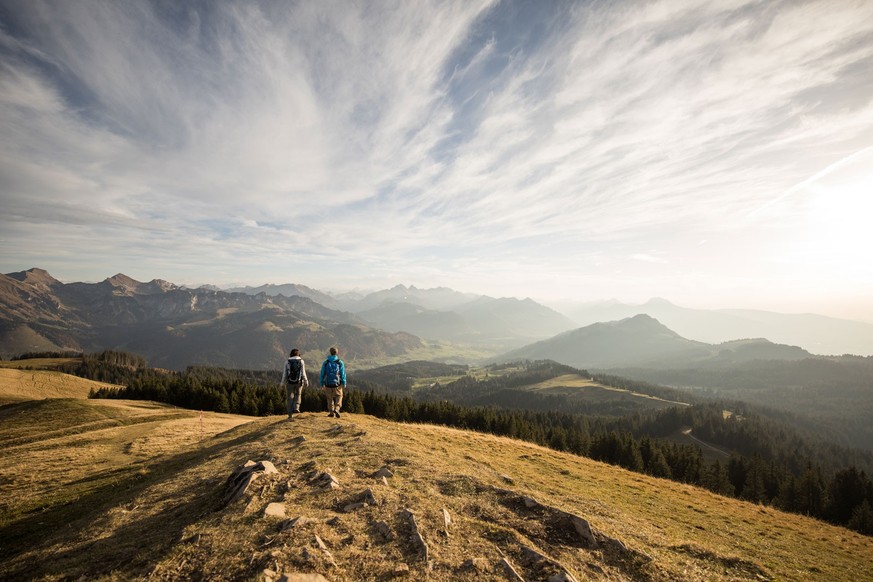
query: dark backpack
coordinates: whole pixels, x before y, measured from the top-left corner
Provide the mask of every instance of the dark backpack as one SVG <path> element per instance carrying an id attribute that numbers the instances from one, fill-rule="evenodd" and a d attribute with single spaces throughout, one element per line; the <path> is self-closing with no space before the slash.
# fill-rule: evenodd
<path id="1" fill-rule="evenodd" d="M 303 368 L 301 359 L 288 359 L 288 373 L 287 382 L 294 384 L 301 383 L 303 374 L 302 375 Z"/>
<path id="2" fill-rule="evenodd" d="M 324 382 L 325 386 L 336 387 L 341 385 L 340 369 L 339 360 L 328 360 L 325 363 L 325 367 Z"/>

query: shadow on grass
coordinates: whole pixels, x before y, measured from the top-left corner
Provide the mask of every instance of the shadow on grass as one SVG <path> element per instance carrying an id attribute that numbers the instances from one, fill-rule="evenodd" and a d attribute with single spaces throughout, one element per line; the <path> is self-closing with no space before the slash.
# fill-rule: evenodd
<path id="1" fill-rule="evenodd" d="M 172 490 L 172 500 L 157 514 L 122 525 L 105 538 L 86 538 L 82 532 L 113 508 L 129 506 L 144 490 L 195 466 L 233 447 L 255 441 L 276 430 L 277 424 L 268 425 L 197 450 L 163 458 L 130 468 L 126 475 L 119 474 L 112 482 L 100 486 L 84 495 L 41 510 L 32 511 L 0 528 L 0 577 L 4 580 L 27 580 L 46 577 L 67 579 L 92 578 L 112 572 L 124 578 L 142 577 L 177 543 L 184 528 L 221 506 L 222 486 L 204 489 L 202 482 L 195 482 L 185 488 Z M 52 546 L 61 549 L 50 552 Z M 143 475 L 141 468 L 149 469 Z"/>

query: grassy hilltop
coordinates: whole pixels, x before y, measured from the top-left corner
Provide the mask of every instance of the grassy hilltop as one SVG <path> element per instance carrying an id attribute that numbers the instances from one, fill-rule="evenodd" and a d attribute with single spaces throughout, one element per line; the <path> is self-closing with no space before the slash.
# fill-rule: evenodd
<path id="1" fill-rule="evenodd" d="M 294 421 L 194 412 L 146 402 L 58 399 L 15 402 L 0 408 L 0 579 L 83 579 L 120 580 L 149 576 L 158 579 L 278 579 L 280 574 L 318 573 L 330 580 L 388 579 L 404 575 L 411 579 L 506 580 L 505 559 L 523 579 L 632 580 L 873 580 L 873 539 L 811 519 L 714 495 L 704 490 L 630 472 L 587 459 L 504 438 L 434 426 L 397 424 L 362 415 L 345 415 L 337 421 L 320 413 L 306 413 Z M 247 461 L 271 461 L 278 471 L 254 481 L 242 498 L 224 506 L 225 482 L 232 472 Z M 579 535 L 567 518 L 570 513 L 590 523 L 596 546 Z M 263 515 L 270 502 L 284 504 L 284 518 Z M 333 476 L 339 487 L 325 490 L 325 473 Z M 412 538 L 414 531 L 410 511 L 427 553 Z M 373 476 L 385 466 L 394 474 L 383 479 Z"/>

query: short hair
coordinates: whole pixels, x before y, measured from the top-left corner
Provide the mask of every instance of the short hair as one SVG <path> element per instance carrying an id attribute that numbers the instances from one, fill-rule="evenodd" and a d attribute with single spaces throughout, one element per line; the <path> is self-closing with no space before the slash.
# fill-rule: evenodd
<path id="1" fill-rule="evenodd" d="M 337 355 L 338 351 L 336 347 L 331 347 L 329 351 L 331 355 Z"/>
<path id="2" fill-rule="evenodd" d="M 296 348 L 293 348 L 290 353 L 290 357 L 300 356 L 300 350 Z"/>

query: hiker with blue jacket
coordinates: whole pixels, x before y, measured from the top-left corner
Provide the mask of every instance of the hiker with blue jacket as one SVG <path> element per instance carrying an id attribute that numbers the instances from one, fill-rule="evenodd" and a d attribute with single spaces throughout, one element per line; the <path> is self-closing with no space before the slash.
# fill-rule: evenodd
<path id="1" fill-rule="evenodd" d="M 330 354 L 322 364 L 319 382 L 319 386 L 323 387 L 327 400 L 328 408 L 329 412 L 328 416 L 339 418 L 343 395 L 343 390 L 346 385 L 346 375 L 344 362 L 338 356 L 338 351 L 336 347 L 330 347 Z"/>
<path id="2" fill-rule="evenodd" d="M 287 402 L 288 420 L 292 420 L 292 415 L 300 413 L 300 409 L 303 389 L 310 384 L 306 375 L 305 363 L 300 354 L 300 350 L 295 348 L 290 351 L 289 357 L 284 366 L 281 384 L 285 387 L 287 396 Z"/>

